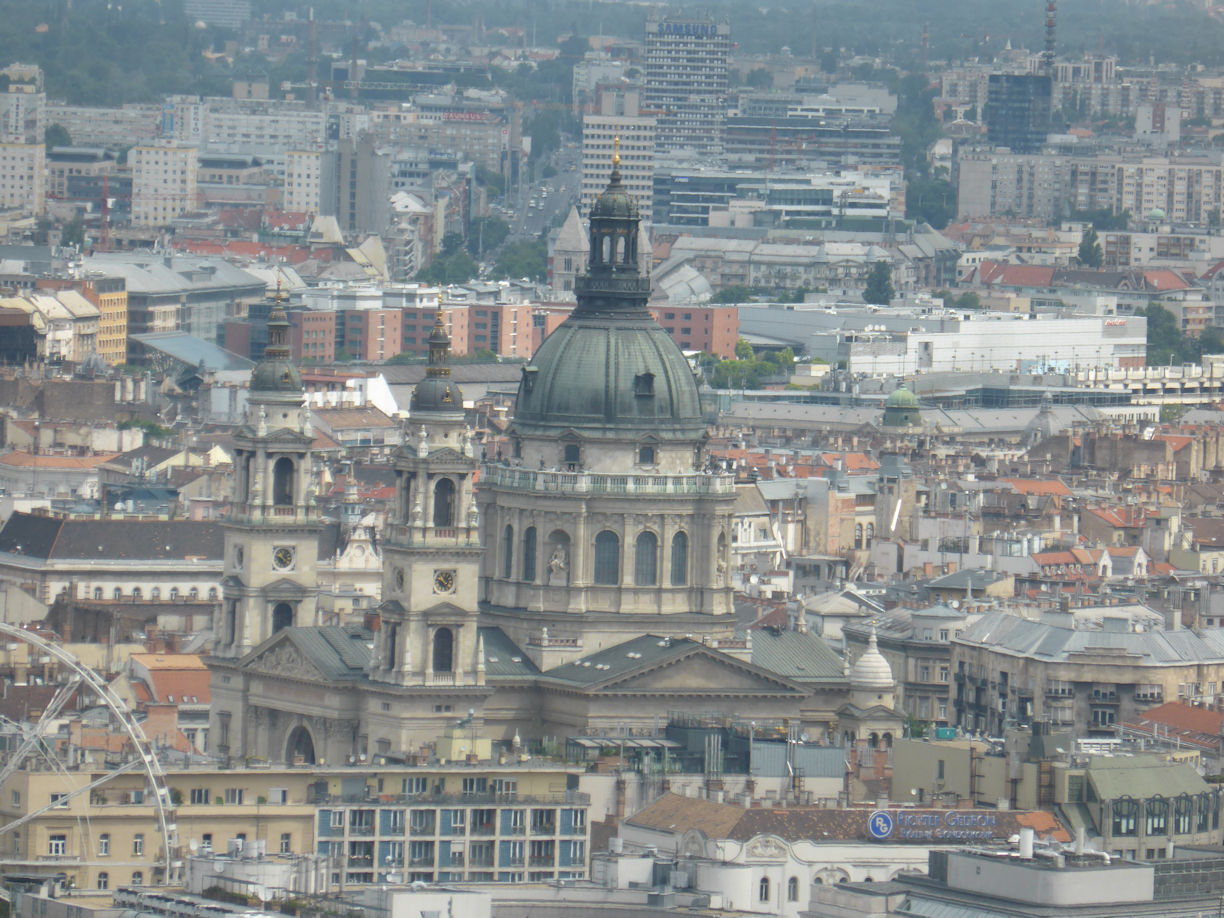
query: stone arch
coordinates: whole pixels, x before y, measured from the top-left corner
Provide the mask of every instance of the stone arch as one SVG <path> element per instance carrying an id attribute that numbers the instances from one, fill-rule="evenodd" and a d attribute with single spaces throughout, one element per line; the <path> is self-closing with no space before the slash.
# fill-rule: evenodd
<path id="1" fill-rule="evenodd" d="M 816 877 L 816 881 L 823 885 L 836 885 L 850 881 L 850 876 L 848 872 L 841 868 L 824 868 L 817 873 Z"/>
<path id="2" fill-rule="evenodd" d="M 455 526 L 456 496 L 456 489 L 454 481 L 449 478 L 444 477 L 438 479 L 434 486 L 433 515 L 433 524 L 435 528 L 451 528 Z"/>
<path id="3" fill-rule="evenodd" d="M 288 457 L 279 457 L 273 465 L 273 504 L 277 506 L 292 506 L 294 502 L 296 469 L 294 461 Z"/>
<path id="4" fill-rule="evenodd" d="M 433 643 L 432 668 L 434 673 L 446 673 L 453 672 L 454 654 L 454 635 L 449 627 L 440 627 L 434 632 Z"/>
<path id="5" fill-rule="evenodd" d="M 635 541 L 634 564 L 634 585 L 639 586 L 655 586 L 658 582 L 658 537 L 653 531 L 644 530 L 638 534 Z"/>
<path id="6" fill-rule="evenodd" d="M 304 725 L 298 725 L 291 730 L 287 738 L 285 750 L 285 762 L 291 764 L 296 763 L 300 756 L 301 764 L 311 765 L 316 764 L 316 752 L 314 740 L 309 729 Z"/>
<path id="7" fill-rule="evenodd" d="M 287 602 L 280 602 L 275 605 L 272 612 L 272 633 L 274 634 L 294 624 L 294 611 L 292 606 Z"/>

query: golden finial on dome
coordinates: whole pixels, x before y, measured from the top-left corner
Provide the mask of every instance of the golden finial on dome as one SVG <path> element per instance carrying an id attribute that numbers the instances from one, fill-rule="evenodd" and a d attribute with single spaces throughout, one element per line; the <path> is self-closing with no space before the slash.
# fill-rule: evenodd
<path id="1" fill-rule="evenodd" d="M 612 161 L 613 167 L 618 168 L 620 164 L 619 149 L 620 140 L 619 139 L 619 135 L 614 136 L 614 151 Z"/>

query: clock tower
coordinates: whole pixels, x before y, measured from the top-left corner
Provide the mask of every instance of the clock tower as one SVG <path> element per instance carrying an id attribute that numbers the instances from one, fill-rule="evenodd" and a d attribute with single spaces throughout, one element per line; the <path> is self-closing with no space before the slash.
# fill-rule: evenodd
<path id="1" fill-rule="evenodd" d="M 311 446 L 314 437 L 300 373 L 290 358 L 287 317 L 279 302 L 272 311 L 268 323 L 269 340 L 263 358 L 253 371 L 245 423 L 235 432 L 234 488 L 230 512 L 225 521 L 225 549 L 221 621 L 216 628 L 216 654 L 225 657 L 240 657 L 286 626 L 317 625 L 317 555 L 320 524 L 312 490 Z"/>
<path id="2" fill-rule="evenodd" d="M 477 465 L 471 432 L 466 422 L 461 389 L 450 378 L 448 337 L 440 310 L 429 338 L 429 363 L 425 377 L 414 389 L 404 444 L 395 457 L 396 497 L 383 547 L 383 580 L 380 625 L 368 671 L 372 680 L 407 685 L 470 685 L 483 683 L 483 664 L 477 626 L 477 587 L 481 550 L 473 485 Z"/>

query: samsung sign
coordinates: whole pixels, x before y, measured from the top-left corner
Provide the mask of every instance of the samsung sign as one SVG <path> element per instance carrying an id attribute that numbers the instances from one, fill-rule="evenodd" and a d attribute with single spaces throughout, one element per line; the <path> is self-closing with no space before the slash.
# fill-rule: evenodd
<path id="1" fill-rule="evenodd" d="M 867 827 L 870 836 L 877 840 L 923 841 L 934 840 L 964 841 L 992 839 L 996 837 L 998 822 L 997 813 L 953 810 L 935 812 L 895 811 L 876 810 L 869 815 Z"/>
<path id="2" fill-rule="evenodd" d="M 697 23 L 665 22 L 658 25 L 658 33 L 666 35 L 703 36 L 717 35 L 718 31 L 718 25 Z"/>

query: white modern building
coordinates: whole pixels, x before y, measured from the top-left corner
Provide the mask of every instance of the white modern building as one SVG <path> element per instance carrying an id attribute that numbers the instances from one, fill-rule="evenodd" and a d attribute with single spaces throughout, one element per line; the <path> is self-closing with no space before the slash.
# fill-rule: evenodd
<path id="1" fill-rule="evenodd" d="M 198 148 L 191 146 L 177 146 L 158 144 L 136 147 L 131 153 L 133 165 L 132 222 L 138 226 L 164 226 L 175 217 L 192 210 L 198 202 Z"/>

